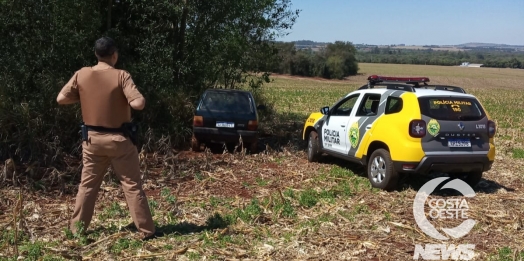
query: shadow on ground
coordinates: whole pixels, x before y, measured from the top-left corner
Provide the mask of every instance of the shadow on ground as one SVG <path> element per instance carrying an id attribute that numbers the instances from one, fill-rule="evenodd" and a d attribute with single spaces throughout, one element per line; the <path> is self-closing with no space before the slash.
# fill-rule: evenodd
<path id="1" fill-rule="evenodd" d="M 276 113 L 261 120 L 259 132 L 259 137 L 257 153 L 265 153 L 267 150 L 280 152 L 287 148 L 295 150 L 304 150 L 307 148 L 307 144 L 302 138 L 303 127 L 307 116 L 296 113 Z M 205 145 L 214 154 L 221 154 L 225 152 L 232 153 L 242 151 L 239 143 L 234 144 L 214 143 L 210 143 Z"/>
<path id="2" fill-rule="evenodd" d="M 399 178 L 399 183 L 396 191 L 402 191 L 411 189 L 418 191 L 424 184 L 432 179 L 440 177 L 449 177 L 449 175 L 445 173 L 433 173 L 428 175 L 418 174 L 401 174 Z M 367 171 L 366 167 L 358 164 L 334 157 L 323 155 L 320 160 L 320 163 L 333 164 L 351 171 L 355 174 L 359 176 L 367 179 Z M 491 194 L 503 189 L 508 192 L 514 192 L 515 189 L 506 186 L 495 181 L 484 178 L 473 188 L 476 193 Z M 462 195 L 458 192 L 450 189 L 439 190 L 445 183 L 439 185 L 432 194 L 444 196 L 451 196 Z"/>
<path id="3" fill-rule="evenodd" d="M 198 225 L 194 223 L 188 222 L 183 222 L 175 224 L 168 224 L 160 225 L 156 227 L 158 235 L 161 236 L 173 234 L 181 235 L 185 235 L 195 233 L 199 233 L 208 230 L 223 229 L 229 226 L 230 222 L 220 215 L 220 214 L 216 213 L 214 215 L 209 217 L 204 225 Z M 127 226 L 119 230 L 124 231 L 137 232 L 136 226 L 132 223 Z M 95 231 L 106 229 L 102 227 L 98 227 Z"/>
<path id="4" fill-rule="evenodd" d="M 261 147 L 266 147 L 266 146 L 275 151 L 282 151 L 284 147 L 290 148 L 296 150 L 305 150 L 307 147 L 307 143 L 302 138 L 304 124 L 308 116 L 304 114 L 294 113 L 280 113 L 262 123 L 261 129 L 260 142 L 263 146 Z"/>

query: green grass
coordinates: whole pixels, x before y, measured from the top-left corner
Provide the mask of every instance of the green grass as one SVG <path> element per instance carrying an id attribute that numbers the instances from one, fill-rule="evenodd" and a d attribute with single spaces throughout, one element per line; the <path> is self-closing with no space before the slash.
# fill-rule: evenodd
<path id="1" fill-rule="evenodd" d="M 98 216 L 99 219 L 104 222 L 109 219 L 116 219 L 126 217 L 128 214 L 128 210 L 120 206 L 121 205 L 117 202 L 113 202 L 111 205 L 103 209 L 103 210 Z"/>
<path id="2" fill-rule="evenodd" d="M 261 187 L 267 186 L 270 182 L 270 180 L 266 180 L 259 177 L 257 177 L 256 180 L 256 182 L 258 186 L 263 186 Z"/>
<path id="3" fill-rule="evenodd" d="M 503 247 L 498 249 L 498 253 L 495 255 L 491 255 L 488 260 L 491 261 L 517 261 L 524 260 L 524 250 L 518 251 L 512 250 L 511 248 L 507 247 Z"/>
<path id="4" fill-rule="evenodd" d="M 524 158 L 524 149 L 516 148 L 514 148 L 512 152 L 513 156 L 513 158 L 520 159 Z"/>
<path id="5" fill-rule="evenodd" d="M 112 245 L 111 246 L 109 250 L 110 252 L 115 254 L 119 254 L 123 251 L 130 250 L 137 250 L 137 249 L 142 247 L 143 243 L 144 242 L 134 239 L 124 238 L 120 238 Z"/>
<path id="6" fill-rule="evenodd" d="M 67 260 L 62 257 L 54 255 L 46 252 L 46 248 L 51 247 L 55 248 L 61 244 L 59 241 L 45 242 L 37 240 L 31 243 L 28 239 L 25 239 L 18 247 L 19 254 L 20 258 L 14 257 L 4 258 L 6 257 L 0 257 L 0 261 L 12 261 L 16 260 L 33 261 L 41 260 L 44 261 L 56 261 Z M 3 233 L 0 239 L 0 245 L 2 245 L 1 241 L 6 239 L 11 240 L 11 237 L 5 233 Z"/>
<path id="7" fill-rule="evenodd" d="M 299 204 L 304 207 L 306 208 L 310 208 L 316 205 L 319 199 L 318 194 L 315 190 L 310 188 L 311 189 L 307 189 L 300 194 L 299 199 Z"/>
<path id="8" fill-rule="evenodd" d="M 345 178 L 349 178 L 354 177 L 354 173 L 350 170 L 338 166 L 334 166 L 330 169 L 329 173 L 331 177 L 344 179 Z"/>
<path id="9" fill-rule="evenodd" d="M 238 208 L 237 208 L 231 216 L 227 219 L 234 222 L 238 218 L 244 221 L 245 222 L 250 223 L 257 219 L 262 213 L 263 211 L 257 199 L 252 199 L 250 203 L 242 209 Z"/>

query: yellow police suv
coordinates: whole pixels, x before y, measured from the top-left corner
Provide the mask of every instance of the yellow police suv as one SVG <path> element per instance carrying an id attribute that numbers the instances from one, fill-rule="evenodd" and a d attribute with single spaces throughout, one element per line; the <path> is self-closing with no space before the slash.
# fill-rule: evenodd
<path id="1" fill-rule="evenodd" d="M 392 77 L 373 75 L 368 77 L 368 83 L 348 94 L 330 107 L 324 107 L 318 112 L 312 113 L 306 121 L 303 130 L 303 139 L 308 141 L 308 161 L 316 162 L 323 153 L 367 166 L 367 175 L 373 187 L 389 190 L 394 189 L 397 185 L 399 173 L 414 173 L 427 174 L 432 172 L 445 173 L 461 179 L 473 187 L 481 180 L 483 172 L 490 170 L 495 157 L 494 136 L 496 132 L 496 125 L 475 95 L 467 94 L 462 87 L 441 85 L 428 85 L 429 77 Z"/>

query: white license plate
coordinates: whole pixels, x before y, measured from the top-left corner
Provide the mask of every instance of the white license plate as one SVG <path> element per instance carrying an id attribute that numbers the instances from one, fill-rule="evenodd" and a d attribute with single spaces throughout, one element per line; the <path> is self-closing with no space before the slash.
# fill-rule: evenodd
<path id="1" fill-rule="evenodd" d="M 232 122 L 216 122 L 216 127 L 232 128 L 234 128 L 234 123 Z"/>
<path id="2" fill-rule="evenodd" d="M 471 147 L 471 142 L 470 140 L 458 139 L 454 139 L 452 140 L 448 140 L 448 147 Z"/>

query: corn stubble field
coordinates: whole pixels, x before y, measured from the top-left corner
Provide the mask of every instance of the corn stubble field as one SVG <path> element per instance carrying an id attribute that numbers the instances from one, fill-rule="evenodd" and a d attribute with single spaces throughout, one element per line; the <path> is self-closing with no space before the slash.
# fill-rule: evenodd
<path id="1" fill-rule="evenodd" d="M 325 156 L 320 163 L 307 163 L 305 143 L 300 140 L 303 123 L 309 113 L 331 105 L 342 96 L 365 83 L 368 75 L 375 74 L 397 76 L 429 76 L 431 83 L 463 86 L 467 92 L 476 94 L 500 127 L 496 136 L 497 153 L 493 169 L 486 173 L 482 182 L 475 188 L 476 196 L 469 201 L 469 216 L 478 222 L 469 234 L 446 244 L 475 244 L 475 260 L 524 260 L 524 153 L 523 134 L 524 110 L 522 86 L 524 79 L 524 70 L 400 65 L 360 64 L 360 75 L 341 81 L 278 76 L 266 88 L 266 94 L 278 114 L 264 121 L 262 141 L 266 149 L 255 155 L 241 153 L 176 151 L 169 155 L 141 155 L 145 186 L 157 226 L 166 232 L 166 236 L 146 242 L 136 239 L 122 192 L 109 170 L 101 189 L 94 218 L 86 236 L 72 234 L 66 229 L 74 202 L 74 193 L 61 193 L 57 190 L 32 190 L 8 187 L 1 189 L 0 206 L 0 260 L 302 260 L 412 260 L 416 244 L 441 244 L 418 229 L 413 216 L 413 200 L 418 188 L 432 177 L 403 176 L 402 185 L 397 191 L 387 192 L 371 188 L 363 167 Z M 68 173 L 79 173 L 80 165 L 72 165 Z M 432 223 L 438 228 L 452 226 L 439 221 Z"/>

